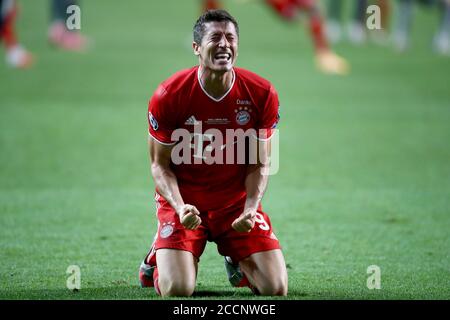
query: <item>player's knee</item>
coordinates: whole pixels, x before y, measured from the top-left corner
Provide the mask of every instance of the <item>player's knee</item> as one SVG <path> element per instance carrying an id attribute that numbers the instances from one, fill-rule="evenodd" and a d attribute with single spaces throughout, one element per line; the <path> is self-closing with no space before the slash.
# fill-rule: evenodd
<path id="1" fill-rule="evenodd" d="M 162 296 L 175 297 L 189 297 L 193 295 L 194 290 L 190 288 L 177 286 L 175 286 L 167 289 L 166 292 L 162 291 L 161 293 Z"/>
<path id="2" fill-rule="evenodd" d="M 188 297 L 192 295 L 194 291 L 195 287 L 195 284 L 184 281 L 171 280 L 167 280 L 162 282 L 160 281 L 158 282 L 161 294 L 161 296 L 171 296 Z"/>
<path id="3" fill-rule="evenodd" d="M 258 288 L 259 294 L 265 296 L 286 296 L 287 294 L 287 286 L 281 285 L 265 285 L 260 288 Z"/>
<path id="4" fill-rule="evenodd" d="M 280 277 L 280 278 L 273 279 L 266 281 L 265 281 L 259 286 L 257 288 L 260 295 L 269 296 L 286 296 L 288 291 L 287 282 L 284 278 Z"/>

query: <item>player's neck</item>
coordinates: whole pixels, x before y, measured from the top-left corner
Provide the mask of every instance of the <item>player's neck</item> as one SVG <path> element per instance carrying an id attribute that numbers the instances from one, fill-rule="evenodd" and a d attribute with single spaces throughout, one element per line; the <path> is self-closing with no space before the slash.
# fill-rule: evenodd
<path id="1" fill-rule="evenodd" d="M 199 68 L 199 79 L 204 90 L 211 96 L 218 99 L 224 96 L 230 89 L 233 83 L 234 78 L 234 74 L 232 70 L 225 72 L 215 72 L 208 68 L 205 68 L 201 66 Z"/>

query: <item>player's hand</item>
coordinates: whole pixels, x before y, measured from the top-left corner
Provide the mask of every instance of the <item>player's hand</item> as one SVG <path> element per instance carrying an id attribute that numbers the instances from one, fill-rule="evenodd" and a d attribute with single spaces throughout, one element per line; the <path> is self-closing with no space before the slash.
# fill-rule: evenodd
<path id="1" fill-rule="evenodd" d="M 180 206 L 177 211 L 178 214 L 180 219 L 181 224 L 187 229 L 192 230 L 196 229 L 201 223 L 202 221 L 200 217 L 200 213 L 196 207 L 192 205 L 186 204 L 181 206 Z"/>
<path id="2" fill-rule="evenodd" d="M 232 228 L 238 232 L 250 232 L 253 228 L 255 224 L 256 210 L 245 210 L 232 224 Z"/>

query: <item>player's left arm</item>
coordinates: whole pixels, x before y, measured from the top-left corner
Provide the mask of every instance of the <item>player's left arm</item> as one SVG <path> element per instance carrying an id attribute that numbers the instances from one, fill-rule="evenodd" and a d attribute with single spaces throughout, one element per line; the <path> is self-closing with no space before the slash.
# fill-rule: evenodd
<path id="1" fill-rule="evenodd" d="M 251 159 L 255 159 L 258 161 L 253 161 L 248 165 L 246 174 L 245 185 L 247 196 L 243 213 L 232 223 L 232 227 L 239 232 L 250 232 L 254 226 L 258 207 L 262 199 L 266 189 L 268 181 L 270 165 L 271 147 L 271 139 L 276 129 L 279 119 L 279 104 L 278 95 L 272 84 L 268 91 L 264 107 L 261 113 L 256 126 L 258 131 L 254 139 L 250 139 L 251 143 L 255 143 L 256 148 L 248 148 L 254 153 L 249 155 Z"/>
<path id="2" fill-rule="evenodd" d="M 259 204 L 262 199 L 266 189 L 269 175 L 268 175 L 270 163 L 271 142 L 270 139 L 264 140 L 255 140 L 254 143 L 257 144 L 256 153 L 257 163 L 248 165 L 246 174 L 245 185 L 247 196 L 243 212 L 232 224 L 232 227 L 239 232 L 249 232 L 253 229 Z"/>

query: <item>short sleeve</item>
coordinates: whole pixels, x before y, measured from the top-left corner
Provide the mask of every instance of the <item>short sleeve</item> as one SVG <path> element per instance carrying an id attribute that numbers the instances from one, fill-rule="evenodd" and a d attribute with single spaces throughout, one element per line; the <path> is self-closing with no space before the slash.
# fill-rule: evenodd
<path id="1" fill-rule="evenodd" d="M 165 88 L 161 84 L 155 92 L 149 102 L 148 109 L 148 117 L 149 133 L 154 139 L 160 143 L 164 144 L 171 145 L 175 143 L 171 138 L 172 133 L 176 128 L 176 121 L 174 115 L 171 111 L 171 106 L 167 92 Z"/>
<path id="2" fill-rule="evenodd" d="M 279 113 L 279 104 L 278 95 L 276 91 L 272 85 L 270 87 L 268 96 L 265 103 L 264 108 L 261 113 L 257 128 L 258 134 L 258 140 L 266 140 L 271 138 L 276 128 L 280 118 Z"/>

